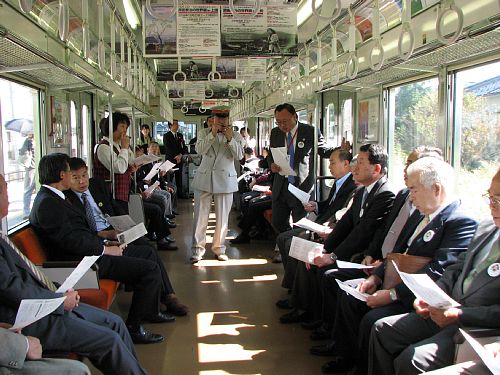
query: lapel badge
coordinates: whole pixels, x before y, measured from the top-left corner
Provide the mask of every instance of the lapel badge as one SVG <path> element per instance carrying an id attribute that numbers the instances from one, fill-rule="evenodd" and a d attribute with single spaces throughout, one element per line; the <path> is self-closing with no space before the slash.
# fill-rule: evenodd
<path id="1" fill-rule="evenodd" d="M 424 234 L 423 238 L 424 242 L 428 242 L 434 237 L 435 233 L 433 230 L 429 230 Z"/>
<path id="2" fill-rule="evenodd" d="M 498 277 L 500 274 L 500 263 L 492 263 L 488 268 L 488 275 L 491 277 Z"/>
<path id="3" fill-rule="evenodd" d="M 101 207 L 103 206 L 103 203 L 102 202 L 98 202 L 98 206 Z"/>
<path id="4" fill-rule="evenodd" d="M 304 148 L 305 145 L 303 141 L 299 141 L 297 144 L 297 147 L 300 148 Z"/>

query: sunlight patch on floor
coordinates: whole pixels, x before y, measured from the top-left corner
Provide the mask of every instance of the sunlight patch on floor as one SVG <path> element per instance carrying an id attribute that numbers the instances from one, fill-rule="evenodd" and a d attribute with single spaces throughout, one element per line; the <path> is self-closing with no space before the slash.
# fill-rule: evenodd
<path id="1" fill-rule="evenodd" d="M 221 283 L 221 281 L 219 280 L 204 280 L 200 282 L 203 284 L 212 284 Z"/>
<path id="2" fill-rule="evenodd" d="M 209 267 L 232 266 L 256 265 L 268 264 L 268 260 L 264 259 L 250 258 L 248 259 L 229 259 L 228 261 L 208 260 L 202 260 L 195 263 L 194 262 L 194 266 L 201 267 Z"/>
<path id="3" fill-rule="evenodd" d="M 269 275 L 254 276 L 250 279 L 234 279 L 233 281 L 237 283 L 244 282 L 251 282 L 266 281 L 270 281 L 277 280 L 277 276 L 276 274 L 273 274 Z"/>
<path id="4" fill-rule="evenodd" d="M 240 313 L 237 311 L 228 311 L 224 312 L 214 312 L 198 313 L 197 318 L 198 338 L 210 336 L 215 335 L 222 335 L 237 336 L 241 333 L 236 329 L 245 328 L 252 328 L 256 325 L 242 324 L 243 323 L 235 324 L 230 324 L 218 325 L 212 324 L 215 314 L 235 314 Z"/>
<path id="5" fill-rule="evenodd" d="M 199 363 L 223 362 L 227 362 L 248 360 L 252 360 L 254 355 L 264 352 L 266 350 L 245 350 L 243 346 L 238 344 L 209 344 L 199 343 L 198 346 Z"/>
<path id="6" fill-rule="evenodd" d="M 222 370 L 211 370 L 207 371 L 201 371 L 200 370 L 199 375 L 234 375 L 234 373 L 232 373 Z M 256 374 L 242 374 L 238 372 L 238 375 L 261 375 L 260 373 Z"/>

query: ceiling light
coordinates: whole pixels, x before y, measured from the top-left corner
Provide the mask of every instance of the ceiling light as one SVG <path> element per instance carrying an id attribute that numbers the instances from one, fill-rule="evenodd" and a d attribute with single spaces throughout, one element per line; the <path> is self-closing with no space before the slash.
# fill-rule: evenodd
<path id="1" fill-rule="evenodd" d="M 139 24 L 140 26 L 140 18 L 133 3 L 132 4 L 133 0 L 123 0 L 123 4 L 127 20 L 132 29 L 136 29 Z"/>
<path id="2" fill-rule="evenodd" d="M 297 25 L 300 26 L 312 15 L 312 0 L 308 0 L 302 4 L 299 8 L 297 14 Z M 321 6 L 323 2 L 323 0 L 316 0 L 316 6 L 317 8 Z"/>

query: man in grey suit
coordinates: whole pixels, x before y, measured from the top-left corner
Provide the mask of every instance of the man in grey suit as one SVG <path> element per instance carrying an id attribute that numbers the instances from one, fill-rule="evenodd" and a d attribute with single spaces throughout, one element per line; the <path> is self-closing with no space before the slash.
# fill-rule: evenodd
<path id="1" fill-rule="evenodd" d="M 18 374 L 31 375 L 51 375 L 55 374 L 62 375 L 90 375 L 90 371 L 86 365 L 81 362 L 75 360 L 42 358 L 42 346 L 36 337 L 27 336 L 2 328 L 1 326 L 11 326 L 0 323 L 0 342 L 2 342 L 2 349 L 0 352 L 0 374 L 10 374 L 14 375 Z"/>
<path id="2" fill-rule="evenodd" d="M 216 224 L 213 236 L 212 251 L 219 261 L 227 261 L 228 257 L 225 253 L 225 239 L 228 227 L 228 216 L 232 205 L 233 193 L 238 191 L 237 173 L 234 165 L 236 160 L 243 159 L 243 151 L 241 143 L 241 137 L 238 132 L 234 132 L 229 123 L 229 106 L 220 106 L 212 109 L 214 120 L 211 128 L 204 129 L 200 131 L 196 145 L 196 152 L 203 156 L 202 161 L 196 172 L 193 182 L 195 206 L 194 215 L 192 254 L 190 259 L 193 264 L 202 259 L 205 252 L 206 232 L 211 204 L 213 198 L 215 205 Z"/>
<path id="3" fill-rule="evenodd" d="M 312 191 L 315 176 L 314 127 L 299 122 L 295 109 L 291 104 L 285 103 L 277 106 L 274 113 L 277 127 L 272 130 L 270 136 L 270 148 L 286 147 L 290 165 L 297 175 L 293 176 L 283 176 L 278 173 L 282 170 L 274 161 L 272 153 L 269 153 L 268 162 L 274 175 L 272 189 L 272 208 L 273 212 L 272 223 L 274 228 L 281 233 L 290 229 L 289 222 L 290 212 L 295 222 L 304 217 L 306 212 L 302 203 L 288 191 L 288 185 L 292 184 L 308 194 Z M 323 136 L 318 130 L 318 154 L 323 157 L 327 157 L 332 148 L 325 145 Z"/>
<path id="4" fill-rule="evenodd" d="M 484 220 L 478 228 L 467 252 L 463 252 L 456 263 L 448 267 L 437 284 L 461 306 L 444 309 L 431 308 L 425 301 L 418 299 L 414 301 L 415 312 L 388 317 L 377 321 L 372 329 L 369 354 L 369 374 L 417 374 L 453 364 L 455 348 L 453 337 L 460 326 L 496 328 L 500 327 L 500 249 L 498 236 L 500 231 L 500 169 L 493 179 L 487 195 L 493 220 Z"/>

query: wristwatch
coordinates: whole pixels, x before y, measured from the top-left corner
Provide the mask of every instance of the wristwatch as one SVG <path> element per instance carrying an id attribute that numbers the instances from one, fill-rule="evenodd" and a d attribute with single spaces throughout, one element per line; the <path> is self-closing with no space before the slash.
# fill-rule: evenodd
<path id="1" fill-rule="evenodd" d="M 337 257 L 335 253 L 333 252 L 331 253 L 330 254 L 330 258 L 334 263 L 337 259 Z"/>
<path id="2" fill-rule="evenodd" d="M 103 242 L 104 246 L 109 246 L 110 242 L 108 239 L 105 239 Z"/>
<path id="3" fill-rule="evenodd" d="M 398 300 L 397 294 L 395 288 L 391 288 L 390 290 L 389 288 L 389 293 L 391 301 L 393 301 L 393 302 Z"/>

